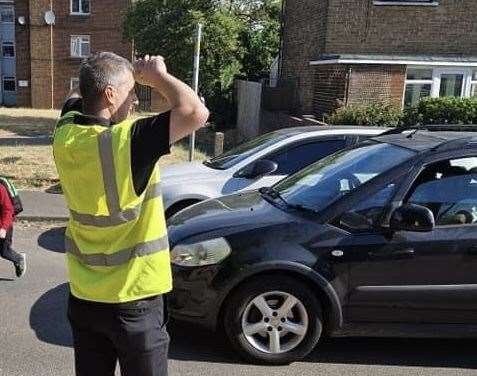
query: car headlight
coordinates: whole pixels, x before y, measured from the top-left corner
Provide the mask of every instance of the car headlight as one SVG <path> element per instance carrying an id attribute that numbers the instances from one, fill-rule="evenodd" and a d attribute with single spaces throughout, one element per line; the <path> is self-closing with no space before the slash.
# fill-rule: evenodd
<path id="1" fill-rule="evenodd" d="M 230 255 L 231 251 L 231 248 L 227 241 L 223 238 L 217 238 L 193 244 L 180 244 L 174 247 L 171 253 L 171 263 L 182 266 L 201 266 L 218 264 Z"/>

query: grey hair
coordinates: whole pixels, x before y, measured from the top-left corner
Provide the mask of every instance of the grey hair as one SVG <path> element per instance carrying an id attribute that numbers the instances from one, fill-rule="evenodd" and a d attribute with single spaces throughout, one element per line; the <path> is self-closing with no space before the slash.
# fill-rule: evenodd
<path id="1" fill-rule="evenodd" d="M 134 74 L 134 67 L 128 60 L 111 52 L 99 52 L 91 56 L 82 62 L 80 70 L 79 85 L 80 91 L 85 105 L 91 106 L 98 97 L 105 91 L 108 86 L 117 86 L 121 84 L 124 79 L 124 72 L 129 71 Z"/>

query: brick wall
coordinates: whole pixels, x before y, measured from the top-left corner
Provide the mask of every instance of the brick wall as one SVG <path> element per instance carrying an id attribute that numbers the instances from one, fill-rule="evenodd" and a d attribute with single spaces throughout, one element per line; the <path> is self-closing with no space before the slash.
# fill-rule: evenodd
<path id="1" fill-rule="evenodd" d="M 356 105 L 378 103 L 384 103 L 391 104 L 401 109 L 404 90 L 406 70 L 406 66 L 400 65 L 393 66 L 389 65 L 353 65 L 347 68 L 351 70 L 348 93 L 348 97 L 347 104 Z"/>
<path id="2" fill-rule="evenodd" d="M 30 55 L 30 31 L 28 25 L 21 26 L 17 23 L 15 27 L 16 51 L 16 68 L 17 90 L 17 106 L 22 107 L 31 107 L 31 78 Z M 16 17 L 24 16 L 28 23 L 29 15 L 29 0 L 15 0 L 15 11 Z M 28 87 L 18 87 L 18 80 L 28 81 Z"/>
<path id="3" fill-rule="evenodd" d="M 121 22 L 130 0 L 91 0 L 91 16 L 78 16 L 70 15 L 70 0 L 55 0 L 54 6 L 57 19 L 54 36 L 55 62 L 55 107 L 61 107 L 70 89 L 70 80 L 74 77 L 78 77 L 81 58 L 71 58 L 70 53 L 71 35 L 90 35 L 91 52 L 112 51 L 130 60 L 133 54 L 132 49 L 132 44 L 122 38 Z"/>
<path id="4" fill-rule="evenodd" d="M 347 90 L 348 76 L 348 67 L 344 65 L 322 65 L 320 66 L 314 66 L 314 85 L 313 108 L 313 113 L 320 117 L 326 113 L 331 113 L 344 102 Z"/>
<path id="5" fill-rule="evenodd" d="M 326 32 L 327 4 L 328 0 L 287 0 L 285 4 L 285 16 L 283 40 L 283 52 L 281 68 L 281 79 L 289 81 L 294 81 L 298 89 L 296 92 L 296 107 L 295 111 L 301 113 L 311 113 L 313 109 L 313 69 L 309 64 L 310 60 L 318 54 L 324 51 Z"/>
<path id="6" fill-rule="evenodd" d="M 70 0 L 53 0 L 53 10 L 56 16 L 56 23 L 53 27 L 53 104 L 54 108 L 61 108 L 65 98 L 69 91 L 71 78 L 77 77 L 81 60 L 70 56 L 71 35 L 90 35 L 91 52 L 106 51 L 112 51 L 131 60 L 133 53 L 132 44 L 122 39 L 121 22 L 131 0 L 91 0 L 91 16 L 76 16 L 70 15 Z M 31 106 L 35 108 L 50 108 L 52 104 L 51 57 L 50 48 L 51 38 L 50 27 L 46 25 L 43 18 L 45 11 L 50 9 L 50 0 L 20 0 L 15 3 L 17 15 L 29 16 L 29 22 L 27 26 L 17 25 L 17 80 L 30 80 L 29 88 L 19 90 L 17 100 L 19 106 Z"/>
<path id="7" fill-rule="evenodd" d="M 474 24 L 477 17 L 477 8 L 474 0 L 439 0 L 439 5 L 435 7 L 429 6 L 374 6 L 372 0 L 329 0 L 327 33 L 326 42 L 326 53 L 355 53 L 406 54 L 465 55 L 477 55 L 477 29 Z M 309 0 L 311 4 L 317 0 Z"/>

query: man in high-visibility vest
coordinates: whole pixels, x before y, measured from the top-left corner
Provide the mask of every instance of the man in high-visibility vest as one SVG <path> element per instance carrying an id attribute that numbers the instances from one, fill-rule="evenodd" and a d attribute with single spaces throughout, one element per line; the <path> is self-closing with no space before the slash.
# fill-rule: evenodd
<path id="1" fill-rule="evenodd" d="M 169 339 L 166 329 L 166 308 L 162 296 L 171 290 L 172 282 L 166 226 L 160 186 L 160 175 L 156 164 L 160 157 L 169 153 L 170 145 L 206 124 L 209 113 L 191 88 L 168 73 L 163 57 L 146 57 L 132 64 L 125 59 L 112 53 L 102 52 L 92 56 L 82 63 L 80 73 L 80 98 L 71 97 L 67 101 L 55 131 L 53 150 L 62 188 L 70 211 L 65 243 L 70 284 L 68 312 L 74 339 L 76 374 L 80 376 L 113 376 L 118 360 L 123 376 L 167 375 L 167 356 Z M 137 103 L 135 82 L 154 87 L 165 99 L 169 109 L 160 115 L 132 120 L 129 116 Z"/>

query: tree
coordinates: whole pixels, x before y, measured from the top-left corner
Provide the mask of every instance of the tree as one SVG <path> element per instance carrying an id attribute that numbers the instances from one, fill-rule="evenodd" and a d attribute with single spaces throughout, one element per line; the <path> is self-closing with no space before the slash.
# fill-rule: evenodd
<path id="1" fill-rule="evenodd" d="M 240 74 L 251 80 L 263 76 L 262 72 L 267 71 L 278 51 L 280 6 L 278 0 L 136 0 L 131 6 L 124 20 L 124 34 L 129 39 L 134 40 L 138 55 L 157 54 L 165 56 L 169 70 L 175 75 L 186 82 L 191 82 L 193 67 L 194 38 L 197 22 L 204 23 L 204 30 L 201 55 L 200 92 L 206 98 L 207 104 L 212 111 L 212 120 L 218 123 L 230 122 L 232 111 L 232 90 L 234 78 Z"/>

